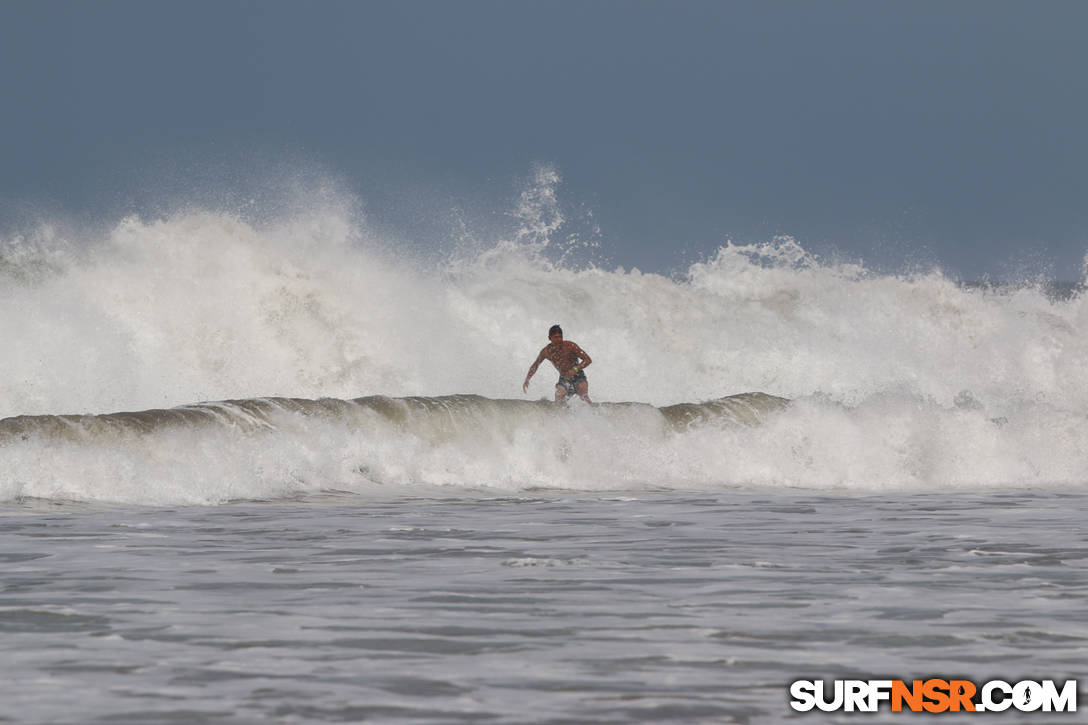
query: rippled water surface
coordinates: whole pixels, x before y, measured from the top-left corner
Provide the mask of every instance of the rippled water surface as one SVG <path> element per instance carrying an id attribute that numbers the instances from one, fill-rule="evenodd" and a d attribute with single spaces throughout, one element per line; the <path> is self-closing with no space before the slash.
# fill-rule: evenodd
<path id="1" fill-rule="evenodd" d="M 843 496 L 794 492 L 572 494 L 541 492 L 514 498 L 436 490 L 431 497 L 326 495 L 301 500 L 162 509 L 25 502 L 0 509 L 0 698 L 0 721 L 35 723 L 130 722 L 486 722 L 490 723 L 775 722 L 790 718 L 835 720 L 827 715 L 796 716 L 789 708 L 788 683 L 794 679 L 959 676 L 975 680 L 1041 678 L 1088 680 L 1088 494 L 1016 491 L 1012 492 Z M 886 712 L 865 722 L 917 720 Z M 987 721 L 1035 721 L 1007 714 Z M 1079 712 L 1048 721 L 1078 722 Z"/>

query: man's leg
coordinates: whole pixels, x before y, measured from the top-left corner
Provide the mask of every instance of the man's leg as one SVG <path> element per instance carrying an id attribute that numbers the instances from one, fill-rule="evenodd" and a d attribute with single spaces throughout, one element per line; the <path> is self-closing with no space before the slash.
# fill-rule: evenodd
<path id="1" fill-rule="evenodd" d="M 584 380 L 578 382 L 577 388 L 577 392 L 579 396 L 583 398 L 586 402 L 591 403 L 591 401 L 588 395 L 588 381 Z"/>
<path id="2" fill-rule="evenodd" d="M 561 403 L 565 401 L 566 393 L 566 388 L 562 385 L 557 385 L 555 389 L 555 403 Z"/>

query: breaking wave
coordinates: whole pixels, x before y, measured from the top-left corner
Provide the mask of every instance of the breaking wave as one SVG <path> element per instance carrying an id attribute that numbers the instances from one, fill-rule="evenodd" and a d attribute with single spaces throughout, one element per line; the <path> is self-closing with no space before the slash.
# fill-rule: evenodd
<path id="1" fill-rule="evenodd" d="M 270 398 L 203 403 L 174 408 L 98 415 L 21 416 L 0 420 L 0 447 L 8 463 L 0 497 L 159 503 L 216 503 L 239 498 L 264 498 L 325 490 L 364 491 L 375 486 L 425 484 L 520 489 L 537 487 L 600 488 L 652 485 L 641 466 L 661 466 L 635 454 L 641 446 L 661 450 L 680 441 L 685 432 L 706 428 L 720 430 L 755 425 L 788 404 L 784 399 L 753 392 L 701 403 L 656 407 L 639 403 L 572 404 L 563 407 L 547 401 L 496 400 L 474 395 L 394 398 L 371 396 L 351 400 Z"/>
<path id="2" fill-rule="evenodd" d="M 1088 480 L 1088 302 L 1077 286 L 1060 292 L 1039 281 L 999 285 L 966 285 L 935 270 L 897 274 L 873 273 L 861 264 L 816 259 L 792 238 L 747 245 L 728 244 L 675 277 L 573 260 L 552 189 L 558 178 L 545 173 L 511 215 L 520 228 L 499 241 L 463 240 L 436 254 L 410 253 L 369 231 L 352 204 L 322 198 L 279 217 L 260 221 L 218 211 L 190 209 L 152 219 L 125 217 L 104 232 L 64 233 L 48 225 L 0 240 L 0 418 L 0 501 L 25 497 L 155 503 L 262 499 L 333 488 L 360 491 L 388 485 L 494 486 L 506 489 L 764 486 L 855 490 L 1011 486 L 1081 486 Z M 554 373 L 543 369 L 522 401 L 520 383 L 555 321 L 595 359 L 588 372 L 595 408 L 574 401 L 566 410 L 533 399 L 550 397 Z"/>

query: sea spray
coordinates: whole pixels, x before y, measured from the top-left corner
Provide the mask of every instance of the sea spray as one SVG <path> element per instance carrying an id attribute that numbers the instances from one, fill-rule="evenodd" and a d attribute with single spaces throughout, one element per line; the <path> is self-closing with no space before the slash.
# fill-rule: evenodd
<path id="1" fill-rule="evenodd" d="M 437 440 L 386 422 L 362 436 L 356 424 L 292 414 L 267 430 L 180 428 L 152 435 L 124 433 L 122 442 L 67 438 L 60 452 L 51 438 L 6 438 L 1 496 L 207 502 L 286 495 L 290 491 L 419 484 L 578 488 L 768 486 L 846 489 L 1081 485 L 1088 477 L 1088 390 L 1083 373 L 1088 315 L 1083 295 L 1054 296 L 1038 284 L 968 286 L 934 271 L 900 275 L 874 273 L 859 263 L 824 263 L 790 237 L 752 245 L 728 244 L 677 277 L 565 261 L 548 247 L 563 219 L 549 210 L 554 194 L 523 195 L 516 218 L 525 233 L 460 247 L 455 256 L 406 254 L 368 230 L 352 204 L 322 203 L 264 220 L 193 208 L 156 218 L 125 217 L 96 238 L 74 240 L 47 226 L 0 243 L 0 331 L 6 343 L 0 350 L 0 416 L 59 416 L 175 408 L 213 400 L 406 398 L 474 395 L 489 400 L 551 398 L 552 381 L 544 370 L 522 397 L 523 375 L 556 322 L 595 359 L 588 376 L 595 401 L 643 403 L 648 411 L 759 391 L 793 401 L 787 409 L 752 426 L 662 427 L 659 413 L 580 410 L 561 422 L 532 417 L 495 425 L 465 421 L 451 439 Z"/>
<path id="2" fill-rule="evenodd" d="M 118 411 L 242 397 L 479 394 L 497 398 L 519 396 L 524 373 L 556 321 L 595 358 L 589 376 L 595 398 L 666 405 L 759 390 L 790 398 L 820 394 L 851 405 L 892 389 L 916 394 L 947 406 L 964 390 L 997 415 L 1024 400 L 1088 409 L 1088 388 L 1080 371 L 1087 352 L 1088 311 L 1082 296 L 1056 301 L 1034 286 L 992 289 L 964 286 L 935 272 L 912 276 L 878 275 L 858 265 L 822 265 L 789 238 L 762 245 L 727 245 L 680 278 L 598 267 L 569 268 L 546 261 L 535 248 L 501 241 L 455 263 L 398 256 L 326 207 L 320 215 L 254 224 L 227 214 L 193 211 L 158 220 L 122 219 L 104 239 L 79 247 L 63 239 L 41 238 L 33 255 L 15 238 L 3 248 L 1 415 Z M 541 375 L 529 394 L 549 397 L 550 383 Z"/>

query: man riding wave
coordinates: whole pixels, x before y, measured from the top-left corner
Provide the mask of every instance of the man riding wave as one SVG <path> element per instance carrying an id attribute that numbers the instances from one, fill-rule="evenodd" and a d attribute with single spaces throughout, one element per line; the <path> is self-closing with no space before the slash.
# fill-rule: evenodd
<path id="1" fill-rule="evenodd" d="M 568 394 L 577 394 L 587 402 L 591 402 L 588 393 L 588 382 L 584 370 L 592 361 L 588 354 L 572 341 L 564 341 L 563 332 L 559 325 L 553 325 L 548 332 L 550 343 L 542 349 L 536 360 L 531 366 L 523 384 L 523 392 L 527 390 L 530 380 L 543 360 L 548 359 L 559 372 L 560 376 L 555 389 L 555 401 L 559 403 L 564 402 Z"/>

